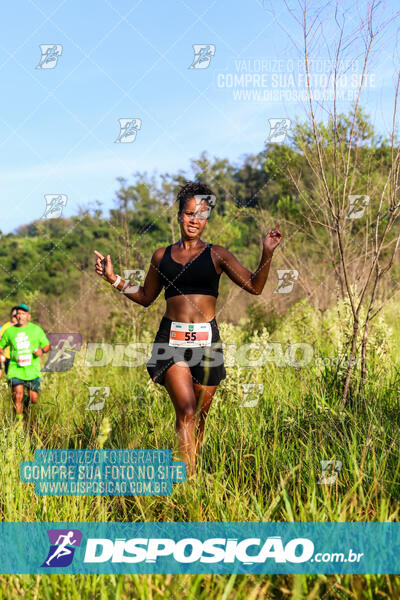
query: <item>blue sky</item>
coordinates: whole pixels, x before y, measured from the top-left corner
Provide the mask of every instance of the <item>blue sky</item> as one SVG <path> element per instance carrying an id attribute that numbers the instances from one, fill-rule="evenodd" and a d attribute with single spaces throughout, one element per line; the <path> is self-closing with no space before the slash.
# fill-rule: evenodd
<path id="1" fill-rule="evenodd" d="M 189 169 L 190 161 L 205 150 L 212 156 L 227 157 L 236 162 L 244 154 L 262 152 L 269 131 L 268 118 L 304 118 L 304 103 L 295 100 L 292 76 L 297 90 L 301 82 L 302 31 L 281 1 L 255 0 L 166 0 L 102 0 L 81 2 L 66 0 L 48 2 L 22 1 L 2 6 L 3 28 L 0 45 L 0 74 L 2 85 L 0 120 L 0 181 L 1 231 L 8 232 L 43 215 L 45 205 L 44 194 L 67 194 L 68 200 L 64 216 L 76 214 L 79 207 L 99 199 L 106 214 L 113 207 L 118 175 L 130 179 L 135 171 L 170 172 Z M 391 125 L 398 19 L 391 23 L 377 39 L 367 87 L 363 92 L 361 105 L 369 113 L 378 133 L 387 134 Z M 346 20 L 346 47 L 343 55 L 349 64 L 343 86 L 345 95 L 353 87 L 351 77 L 361 73 L 362 40 L 352 35 L 365 8 L 345 0 L 338 17 Z M 328 61 L 337 31 L 332 13 L 322 9 L 325 3 L 318 1 L 311 3 L 323 23 L 312 41 L 312 57 Z M 120 131 L 119 122 L 123 118 L 141 119 L 141 127 L 132 143 L 115 143 Z M 40 44 L 62 45 L 62 51 L 54 68 L 38 69 L 41 53 Z M 210 44 L 213 53 L 207 68 L 189 68 L 194 58 L 193 44 Z M 377 10 L 377 22 L 388 19 L 395 9 L 395 2 L 382 2 Z M 315 88 L 322 88 L 321 77 L 328 65 L 314 62 Z M 278 101 L 269 99 L 270 90 L 286 90 L 288 96 Z M 242 74 L 248 76 L 247 87 L 240 79 L 234 87 L 226 87 Z M 350 99 L 345 96 L 339 107 L 345 110 L 350 107 Z"/>

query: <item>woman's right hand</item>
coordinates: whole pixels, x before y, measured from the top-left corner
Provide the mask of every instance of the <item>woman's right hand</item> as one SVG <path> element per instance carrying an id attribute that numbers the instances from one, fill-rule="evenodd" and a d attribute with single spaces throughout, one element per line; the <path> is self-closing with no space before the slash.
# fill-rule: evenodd
<path id="1" fill-rule="evenodd" d="M 116 276 L 114 273 L 110 255 L 107 255 L 107 257 L 104 257 L 102 254 L 95 250 L 94 252 L 97 257 L 95 269 L 97 274 L 103 277 L 108 282 L 112 283 L 116 280 Z M 104 273 L 103 273 L 101 261 L 105 258 L 105 266 Z"/>

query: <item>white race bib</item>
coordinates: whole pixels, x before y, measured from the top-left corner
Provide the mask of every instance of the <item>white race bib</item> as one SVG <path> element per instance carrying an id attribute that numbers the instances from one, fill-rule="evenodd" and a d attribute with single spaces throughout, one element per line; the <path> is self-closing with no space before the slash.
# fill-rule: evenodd
<path id="1" fill-rule="evenodd" d="M 190 348 L 191 347 L 196 347 L 211 346 L 212 336 L 211 324 L 209 322 L 201 323 L 190 323 L 178 322 L 172 321 L 171 326 L 169 340 L 169 346 Z"/>
<path id="2" fill-rule="evenodd" d="M 23 367 L 24 367 L 28 366 L 32 364 L 32 354 L 29 354 L 25 355 L 19 355 L 17 358 L 17 360 L 18 366 Z"/>

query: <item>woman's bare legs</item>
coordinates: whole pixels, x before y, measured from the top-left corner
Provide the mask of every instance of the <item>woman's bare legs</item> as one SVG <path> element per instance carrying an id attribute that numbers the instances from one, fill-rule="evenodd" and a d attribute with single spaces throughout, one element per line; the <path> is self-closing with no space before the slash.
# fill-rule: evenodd
<path id="1" fill-rule="evenodd" d="M 178 438 L 180 449 L 187 466 L 188 475 L 192 473 L 194 469 L 196 454 L 195 432 L 196 406 L 197 402 L 193 386 L 192 375 L 189 368 L 185 362 L 179 361 L 168 368 L 164 381 L 165 386 L 170 396 L 174 406 L 176 414 L 176 431 Z"/>
<path id="2" fill-rule="evenodd" d="M 192 375 L 189 368 L 185 362 L 179 361 L 168 368 L 165 378 L 164 383 L 173 403 L 176 414 L 176 428 L 180 449 L 187 466 L 188 473 L 192 473 L 194 469 L 196 459 L 200 451 L 203 440 L 206 417 L 210 408 L 217 386 L 204 386 L 193 382 Z M 196 417 L 199 419 L 196 428 Z"/>
<path id="3" fill-rule="evenodd" d="M 205 423 L 213 398 L 218 386 L 217 385 L 209 386 L 204 386 L 197 383 L 193 383 L 194 390 L 196 398 L 198 419 L 197 425 L 196 442 L 196 456 L 198 457 L 203 442 Z"/>

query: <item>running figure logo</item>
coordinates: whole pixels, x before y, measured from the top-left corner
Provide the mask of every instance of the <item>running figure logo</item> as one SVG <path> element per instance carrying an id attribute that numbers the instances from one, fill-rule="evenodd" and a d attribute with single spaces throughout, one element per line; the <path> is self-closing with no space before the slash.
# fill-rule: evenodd
<path id="1" fill-rule="evenodd" d="M 41 54 L 41 58 L 38 65 L 37 64 L 36 69 L 52 69 L 56 67 L 58 60 L 59 56 L 61 56 L 63 48 L 62 45 L 56 44 L 46 44 L 44 45 L 40 45 Z"/>
<path id="2" fill-rule="evenodd" d="M 318 481 L 317 484 L 321 484 L 332 485 L 337 481 L 338 476 L 338 472 L 340 472 L 342 468 L 342 462 L 339 460 L 320 460 L 321 464 L 322 472 Z"/>
<path id="3" fill-rule="evenodd" d="M 80 547 L 82 538 L 82 531 L 75 529 L 54 529 L 46 531 L 49 537 L 50 547 L 48 555 L 41 567 L 68 567 L 72 562 L 76 547 Z"/>
<path id="4" fill-rule="evenodd" d="M 195 203 L 195 217 L 202 219 L 208 219 L 211 213 L 212 208 L 216 205 L 216 199 L 215 195 L 194 195 Z M 206 210 L 203 212 L 200 211 L 204 202 L 208 205 Z"/>
<path id="5" fill-rule="evenodd" d="M 204 69 L 208 68 L 212 58 L 215 54 L 216 46 L 213 44 L 193 44 L 194 56 L 192 64 L 187 68 L 192 69 Z"/>
<path id="6" fill-rule="evenodd" d="M 118 137 L 115 141 L 115 143 L 131 143 L 135 141 L 136 137 L 137 131 L 141 129 L 142 121 L 138 118 L 122 118 L 118 120 L 120 125 L 120 133 Z"/>
<path id="7" fill-rule="evenodd" d="M 263 384 L 252 384 L 247 383 L 242 385 L 243 393 L 243 402 L 238 406 L 250 408 L 258 405 L 260 395 L 263 393 L 264 386 Z"/>
<path id="8" fill-rule="evenodd" d="M 272 118 L 268 120 L 270 128 L 270 132 L 268 138 L 266 139 L 266 143 L 282 143 L 285 139 L 289 129 L 291 128 L 291 120 L 286 118 L 278 119 Z"/>
<path id="9" fill-rule="evenodd" d="M 110 394 L 110 387 L 106 386 L 96 387 L 98 386 L 89 386 L 89 401 L 87 405 L 85 410 L 94 410 L 98 411 L 103 409 L 106 401 Z"/>
<path id="10" fill-rule="evenodd" d="M 133 270 L 123 270 L 123 277 L 126 282 L 126 286 L 119 292 L 122 293 L 127 294 L 131 293 L 132 294 L 138 291 L 140 286 L 144 283 L 145 275 L 144 270 L 140 269 Z"/>
<path id="11" fill-rule="evenodd" d="M 365 209 L 369 204 L 370 197 L 367 195 L 349 195 L 348 198 L 350 206 L 346 216 L 347 219 L 356 219 L 360 218 L 364 215 Z"/>
<path id="12" fill-rule="evenodd" d="M 52 333 L 48 335 L 51 346 L 49 357 L 43 369 L 43 372 L 64 372 L 72 368 L 75 356 L 75 352 L 80 350 L 82 343 L 82 338 L 80 333 Z"/>
<path id="13" fill-rule="evenodd" d="M 63 208 L 66 206 L 67 200 L 67 196 L 64 194 L 45 194 L 44 197 L 46 202 L 46 206 L 44 214 L 41 218 L 44 219 L 58 218 L 61 217 Z"/>
<path id="14" fill-rule="evenodd" d="M 290 293 L 293 289 L 294 284 L 298 277 L 298 270 L 285 270 L 277 269 L 278 280 L 278 284 L 276 288 L 273 293 Z"/>

